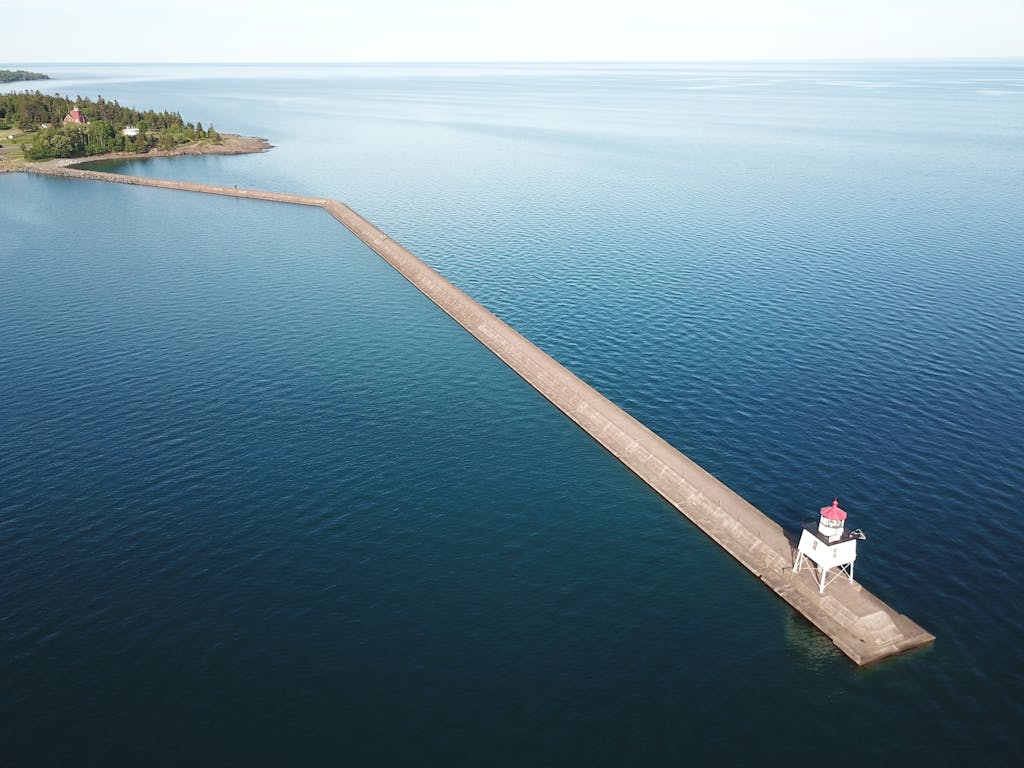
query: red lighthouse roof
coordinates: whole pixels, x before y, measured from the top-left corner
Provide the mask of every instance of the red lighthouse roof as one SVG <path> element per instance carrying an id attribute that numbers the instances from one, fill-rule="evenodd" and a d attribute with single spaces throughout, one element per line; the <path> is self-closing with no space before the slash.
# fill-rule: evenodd
<path id="1" fill-rule="evenodd" d="M 847 517 L 847 513 L 839 507 L 837 499 L 834 499 L 831 505 L 820 509 L 821 516 L 827 519 L 837 521 L 844 521 Z"/>
<path id="2" fill-rule="evenodd" d="M 89 120 L 80 111 L 76 105 L 65 117 L 63 121 L 64 123 L 87 124 Z"/>

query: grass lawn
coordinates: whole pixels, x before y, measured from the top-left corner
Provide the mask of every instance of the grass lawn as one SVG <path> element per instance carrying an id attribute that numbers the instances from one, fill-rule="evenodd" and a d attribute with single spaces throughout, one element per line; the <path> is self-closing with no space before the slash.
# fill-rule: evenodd
<path id="1" fill-rule="evenodd" d="M 30 143 L 35 132 L 33 131 L 25 131 L 15 128 L 0 128 L 0 159 L 7 160 L 23 160 L 22 146 L 27 143 Z"/>

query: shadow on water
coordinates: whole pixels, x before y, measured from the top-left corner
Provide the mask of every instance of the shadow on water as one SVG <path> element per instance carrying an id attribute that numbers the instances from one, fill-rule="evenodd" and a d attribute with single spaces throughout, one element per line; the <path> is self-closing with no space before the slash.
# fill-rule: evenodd
<path id="1" fill-rule="evenodd" d="M 845 655 L 819 630 L 806 619 L 791 609 L 787 611 L 783 629 L 786 646 L 799 657 L 802 663 L 817 671 L 823 671 L 837 662 L 846 661 Z M 850 661 L 851 668 L 856 666 Z"/>

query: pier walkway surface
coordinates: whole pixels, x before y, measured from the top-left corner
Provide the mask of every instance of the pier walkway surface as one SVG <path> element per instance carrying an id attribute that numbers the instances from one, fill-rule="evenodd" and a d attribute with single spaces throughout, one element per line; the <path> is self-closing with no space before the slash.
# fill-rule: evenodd
<path id="1" fill-rule="evenodd" d="M 855 663 L 864 665 L 934 641 L 935 637 L 856 583 L 837 578 L 821 595 L 812 571 L 792 572 L 796 552 L 792 538 L 777 524 L 630 415 L 622 410 L 346 205 L 330 199 L 147 178 L 62 167 L 27 167 L 28 172 L 62 177 L 154 187 L 320 207 L 327 211 L 565 414 L 826 635 Z"/>

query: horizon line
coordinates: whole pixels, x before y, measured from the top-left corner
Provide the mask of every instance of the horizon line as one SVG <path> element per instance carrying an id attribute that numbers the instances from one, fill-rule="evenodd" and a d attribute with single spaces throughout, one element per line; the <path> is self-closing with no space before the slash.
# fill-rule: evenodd
<path id="1" fill-rule="evenodd" d="M 786 63 L 875 63 L 898 62 L 975 62 L 1024 61 L 1024 54 L 1008 56 L 889 56 L 865 57 L 809 58 L 748 58 L 661 59 L 471 59 L 350 60 L 143 60 L 47 60 L 25 61 L 19 64 L 8 62 L 0 62 L 0 66 L 26 66 L 79 64 L 106 65 L 230 65 L 247 66 L 256 65 L 353 66 L 450 65 L 562 65 L 624 64 L 643 65 L 666 64 L 725 64 Z"/>

